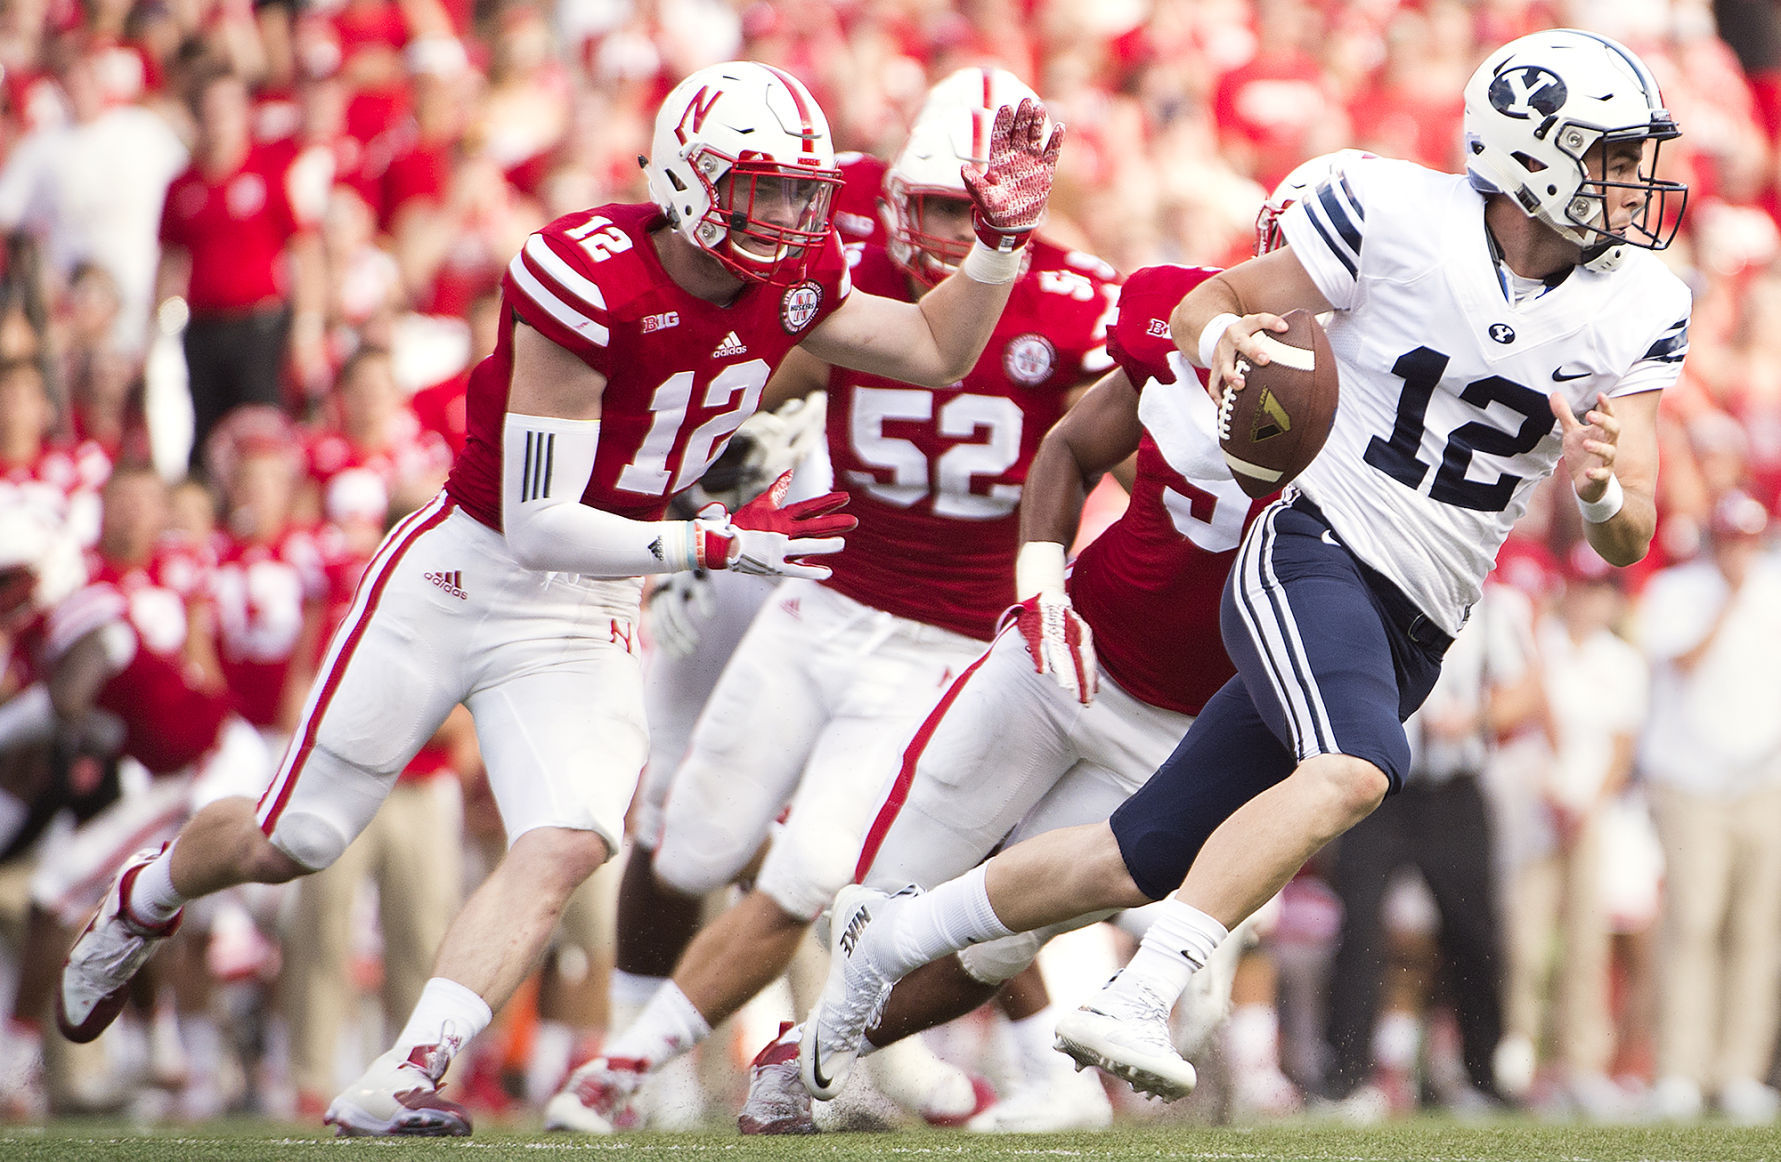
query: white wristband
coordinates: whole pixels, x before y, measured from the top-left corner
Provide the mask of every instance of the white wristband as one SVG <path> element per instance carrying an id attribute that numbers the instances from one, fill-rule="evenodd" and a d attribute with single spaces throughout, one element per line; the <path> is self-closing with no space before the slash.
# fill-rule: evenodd
<path id="1" fill-rule="evenodd" d="M 1228 312 L 1215 315 L 1207 324 L 1199 336 L 1196 365 L 1204 370 L 1210 368 L 1215 350 L 1218 343 L 1230 326 L 1239 321 L 1239 316 Z"/>
<path id="2" fill-rule="evenodd" d="M 1597 501 L 1585 501 L 1579 496 L 1578 505 L 1583 518 L 1587 523 L 1598 524 L 1605 523 L 1614 517 L 1623 507 L 1624 499 L 1624 490 L 1616 475 L 1610 475 L 1603 495 Z"/>
<path id="3" fill-rule="evenodd" d="M 1011 283 L 1018 277 L 1024 258 L 1024 247 L 1002 252 L 992 249 L 979 240 L 974 240 L 972 247 L 959 268 L 968 277 L 981 283 L 996 285 Z"/>
<path id="4" fill-rule="evenodd" d="M 1061 594 L 1065 588 L 1065 546 L 1058 542 L 1034 541 L 1024 544 L 1019 550 L 1016 563 L 1016 596 L 1020 601 L 1039 593 Z"/>

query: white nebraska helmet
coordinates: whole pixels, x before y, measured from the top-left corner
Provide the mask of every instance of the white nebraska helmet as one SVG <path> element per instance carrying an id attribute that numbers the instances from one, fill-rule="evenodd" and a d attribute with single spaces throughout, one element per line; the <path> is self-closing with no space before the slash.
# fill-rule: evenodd
<path id="1" fill-rule="evenodd" d="M 886 172 L 880 212 L 889 236 L 888 249 L 893 260 L 915 277 L 932 286 L 946 277 L 965 258 L 971 244 L 924 230 L 925 202 L 928 198 L 969 199 L 960 167 L 987 165 L 991 131 L 999 108 L 1018 105 L 1024 98 L 1038 102 L 1037 95 L 1013 74 L 1000 68 L 972 67 L 958 70 L 933 86 L 909 133 L 908 139 Z"/>
<path id="2" fill-rule="evenodd" d="M 1344 167 L 1354 159 L 1371 158 L 1377 155 L 1353 148 L 1346 148 L 1309 159 L 1293 169 L 1280 182 L 1262 206 L 1257 216 L 1255 255 L 1260 256 L 1278 248 L 1284 241 L 1279 225 L 1280 216 L 1289 208 L 1326 180 L 1340 175 Z"/>
<path id="3" fill-rule="evenodd" d="M 788 284 L 798 281 L 829 239 L 832 197 L 840 183 L 829 126 L 821 109 L 802 83 L 782 69 L 742 60 L 709 66 L 687 76 L 668 95 L 657 114 L 650 157 L 643 162 L 650 194 L 676 231 L 746 280 Z"/>
<path id="4" fill-rule="evenodd" d="M 1654 77 L 1634 53 L 1609 38 L 1580 30 L 1558 29 L 1521 37 L 1490 54 L 1465 86 L 1463 120 L 1468 177 L 1481 192 L 1506 194 L 1525 211 L 1592 255 L 1622 243 L 1660 251 L 1672 241 L 1686 197 L 1686 185 L 1655 179 L 1658 144 L 1681 134 L 1664 106 Z M 1606 146 L 1627 141 L 1654 143 L 1632 180 L 1608 181 L 1590 177 L 1587 166 L 1591 150 L 1598 150 L 1598 169 L 1604 168 Z M 1648 195 L 1643 208 L 1623 233 L 1609 231 L 1603 201 L 1609 188 L 1639 188 Z"/>

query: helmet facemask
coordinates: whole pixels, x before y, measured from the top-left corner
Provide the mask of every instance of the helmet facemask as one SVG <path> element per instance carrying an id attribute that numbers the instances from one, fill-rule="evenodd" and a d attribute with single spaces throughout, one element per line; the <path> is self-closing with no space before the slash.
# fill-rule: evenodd
<path id="1" fill-rule="evenodd" d="M 956 189 L 913 186 L 892 175 L 885 188 L 884 217 L 890 238 L 889 251 L 898 265 L 923 284 L 934 287 L 956 270 L 971 250 L 973 235 L 970 226 L 972 207 L 968 197 Z M 963 222 L 962 231 L 954 227 Z"/>
<path id="2" fill-rule="evenodd" d="M 1575 124 L 1563 124 L 1554 131 L 1554 146 L 1575 161 L 1579 174 L 1574 194 L 1564 206 L 1563 221 L 1554 221 L 1544 212 L 1535 215 L 1585 249 L 1586 257 L 1593 258 L 1609 246 L 1630 245 L 1655 251 L 1667 249 L 1678 231 L 1688 192 L 1686 184 L 1655 178 L 1662 142 L 1680 135 L 1666 115 L 1654 116 L 1651 124 L 1602 131 Z M 1608 207 L 1612 190 L 1636 190 L 1643 196 L 1639 208 L 1625 227 L 1611 230 Z M 1627 143 L 1640 145 L 1639 160 L 1625 177 L 1615 177 L 1613 154 L 1621 152 L 1614 147 Z M 1535 170 L 1532 181 L 1539 183 L 1539 173 Z"/>
<path id="3" fill-rule="evenodd" d="M 700 244 L 729 270 L 747 280 L 785 286 L 802 280 L 829 236 L 832 200 L 842 181 L 837 170 L 815 171 L 769 162 L 744 160 L 731 163 L 708 151 L 693 161 L 693 172 L 708 184 L 710 208 L 696 230 Z"/>

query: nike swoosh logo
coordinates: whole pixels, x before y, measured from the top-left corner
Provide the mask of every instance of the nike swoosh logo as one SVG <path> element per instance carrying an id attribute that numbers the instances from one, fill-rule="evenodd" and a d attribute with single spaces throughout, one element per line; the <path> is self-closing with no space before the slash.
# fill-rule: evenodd
<path id="1" fill-rule="evenodd" d="M 1558 382 L 1563 382 L 1570 381 L 1587 377 L 1594 373 L 1588 370 L 1580 372 L 1567 374 L 1561 368 L 1553 370 L 1552 377 L 1553 381 Z"/>
<path id="2" fill-rule="evenodd" d="M 832 1081 L 823 1074 L 820 1065 L 821 1054 L 816 1030 L 812 1027 L 809 1031 L 812 1046 L 811 1053 L 812 1079 L 818 1087 L 825 1090 L 831 1087 Z"/>

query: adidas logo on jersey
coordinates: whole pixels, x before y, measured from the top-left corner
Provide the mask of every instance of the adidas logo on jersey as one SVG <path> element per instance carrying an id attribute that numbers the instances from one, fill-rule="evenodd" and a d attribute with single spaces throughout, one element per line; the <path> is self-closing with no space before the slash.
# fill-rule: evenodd
<path id="1" fill-rule="evenodd" d="M 428 572 L 423 575 L 424 579 L 436 586 L 446 593 L 461 600 L 467 600 L 467 593 L 461 586 L 461 571 L 451 571 L 449 572 Z"/>
<path id="2" fill-rule="evenodd" d="M 712 358 L 725 358 L 745 354 L 748 349 L 741 341 L 735 332 L 731 331 L 724 338 L 712 353 Z"/>

